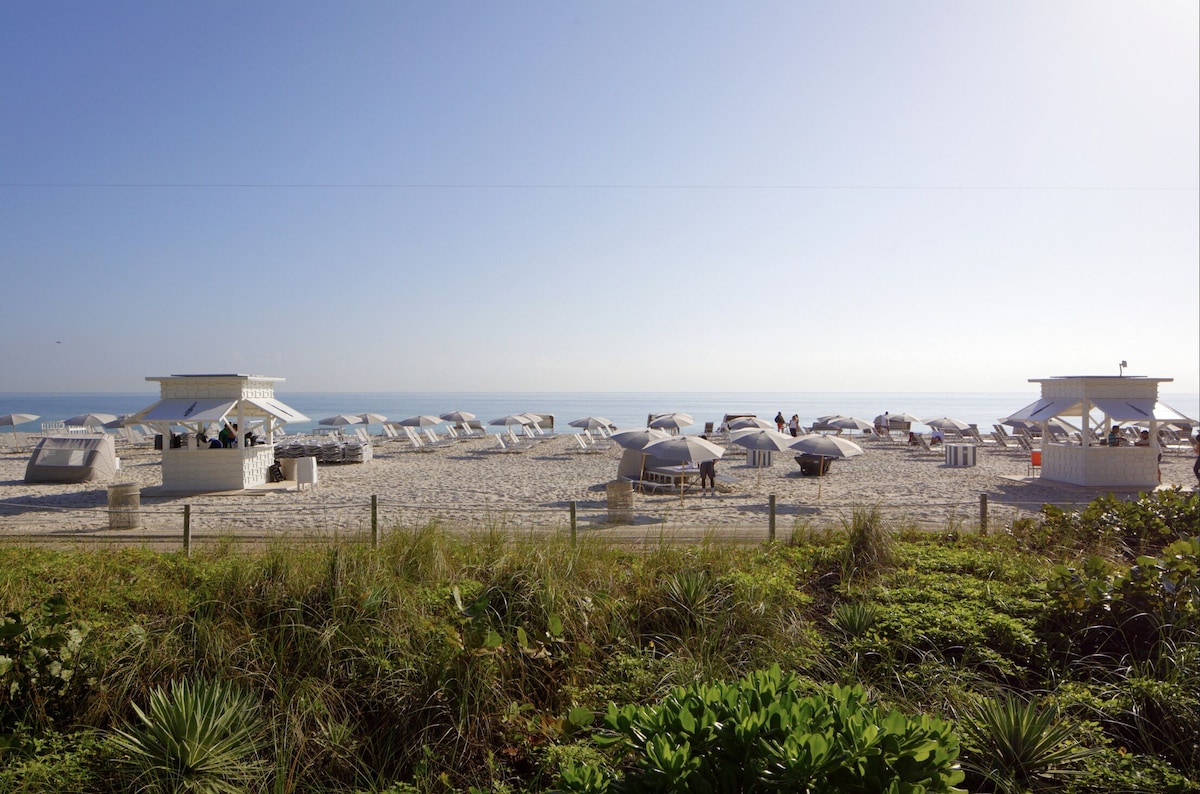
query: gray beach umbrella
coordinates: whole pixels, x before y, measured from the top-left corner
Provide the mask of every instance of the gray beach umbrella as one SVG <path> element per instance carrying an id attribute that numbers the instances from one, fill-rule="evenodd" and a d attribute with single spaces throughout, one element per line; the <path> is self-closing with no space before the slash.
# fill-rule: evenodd
<path id="1" fill-rule="evenodd" d="M 446 421 L 441 417 L 430 415 L 417 415 L 394 422 L 388 422 L 393 425 L 422 428 L 430 427 L 438 425 Z"/>
<path id="2" fill-rule="evenodd" d="M 103 413 L 85 413 L 64 420 L 64 425 L 68 426 L 98 428 L 103 429 L 104 425 L 117 419 L 115 415 Z"/>
<path id="3" fill-rule="evenodd" d="M 601 429 L 610 429 L 615 428 L 615 424 L 605 417 L 588 416 L 568 422 L 569 426 L 590 430 Z"/>
<path id="4" fill-rule="evenodd" d="M 387 420 L 387 416 L 377 413 L 366 412 L 358 415 L 363 424 L 369 425 L 374 424 L 384 424 Z"/>
<path id="5" fill-rule="evenodd" d="M 675 435 L 647 444 L 642 451 L 646 456 L 677 462 L 681 464 L 697 463 L 716 460 L 724 454 L 725 449 L 699 436 Z M 681 505 L 684 499 L 684 488 L 681 483 L 680 492 Z"/>
<path id="6" fill-rule="evenodd" d="M 104 424 L 103 427 L 110 429 L 117 430 L 126 427 L 135 416 L 135 414 L 122 414 L 115 419 Z"/>
<path id="7" fill-rule="evenodd" d="M 825 424 L 842 429 L 856 430 L 861 431 L 871 430 L 875 427 L 873 423 L 856 417 L 840 415 L 825 421 Z"/>
<path id="8" fill-rule="evenodd" d="M 660 429 L 678 429 L 695 424 L 695 420 L 691 415 L 680 412 L 673 412 L 656 416 L 650 423 L 648 427 Z"/>
<path id="9" fill-rule="evenodd" d="M 32 422 L 40 418 L 38 415 L 23 413 L 10 413 L 0 417 L 0 427 L 7 426 L 12 428 L 13 442 L 14 448 L 20 450 L 20 446 L 17 433 L 16 426 Z"/>
<path id="10" fill-rule="evenodd" d="M 780 433 L 773 429 L 757 428 L 748 428 L 734 431 L 730 438 L 730 442 L 751 450 L 772 452 L 777 451 L 782 452 L 788 450 L 790 443 L 795 440 L 790 436 Z M 758 480 L 761 481 L 761 457 L 758 466 Z"/>
<path id="11" fill-rule="evenodd" d="M 846 458 L 863 454 L 863 449 L 851 441 L 832 435 L 811 434 L 795 439 L 789 444 L 789 448 L 805 454 L 814 455 L 822 458 L 818 471 L 822 475 L 824 471 L 824 458 Z M 818 476 L 818 499 L 821 493 L 821 483 L 823 476 Z"/>
<path id="12" fill-rule="evenodd" d="M 620 446 L 627 449 L 642 450 L 651 442 L 672 438 L 665 430 L 653 428 L 641 428 L 621 431 L 612 434 L 611 439 Z"/>
<path id="13" fill-rule="evenodd" d="M 776 423 L 756 417 L 739 417 L 730 421 L 727 425 L 728 429 L 732 431 L 747 429 L 753 429 L 776 430 Z"/>
<path id="14" fill-rule="evenodd" d="M 440 415 L 441 419 L 458 423 L 465 423 L 475 419 L 476 415 L 469 412 L 458 410 L 454 410 Z"/>
<path id="15" fill-rule="evenodd" d="M 921 423 L 927 426 L 945 430 L 951 430 L 960 431 L 969 429 L 970 424 L 966 422 L 952 418 L 946 417 L 938 417 L 925 420 Z"/>
<path id="16" fill-rule="evenodd" d="M 490 421 L 488 425 L 499 426 L 522 426 L 536 423 L 536 419 L 527 414 L 522 413 L 520 414 L 512 414 L 497 418 Z"/>
<path id="17" fill-rule="evenodd" d="M 345 414 L 338 414 L 336 415 L 320 419 L 318 423 L 324 426 L 333 426 L 338 427 L 364 423 L 361 416 Z"/>
<path id="18" fill-rule="evenodd" d="M 885 419 L 889 422 L 894 421 L 911 424 L 924 424 L 923 420 L 906 412 L 894 413 L 889 413 L 876 416 L 874 421 L 878 424 L 882 424 Z"/>

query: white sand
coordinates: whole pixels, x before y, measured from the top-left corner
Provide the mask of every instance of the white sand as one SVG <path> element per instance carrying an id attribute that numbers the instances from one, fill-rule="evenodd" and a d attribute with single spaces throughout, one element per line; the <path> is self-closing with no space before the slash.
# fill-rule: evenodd
<path id="1" fill-rule="evenodd" d="M 122 465 L 113 481 L 66 485 L 26 485 L 23 480 L 28 454 L 0 454 L 0 535 L 88 536 L 108 534 L 107 485 L 120 483 L 140 485 L 144 533 L 182 535 L 184 505 L 191 505 L 191 527 L 198 538 L 231 530 L 268 536 L 369 530 L 371 495 L 377 496 L 380 528 L 419 526 L 434 518 L 446 523 L 509 528 L 567 528 L 571 501 L 576 502 L 580 532 L 610 533 L 605 485 L 616 477 L 620 448 L 597 454 L 581 454 L 574 439 L 557 435 L 520 454 L 495 453 L 493 439 L 464 441 L 428 452 L 415 452 L 398 442 L 377 442 L 373 460 L 363 464 L 321 465 L 318 486 L 300 491 L 277 488 L 220 495 L 159 496 L 161 452 L 117 446 Z M 799 520 L 817 526 L 840 523 L 856 506 L 879 507 L 891 520 L 931 527 L 972 528 L 978 524 L 981 495 L 987 494 L 990 525 L 1001 528 L 1019 514 L 1036 513 L 1042 504 L 1081 505 L 1103 491 L 1027 477 L 1027 455 L 988 447 L 980 449 L 976 467 L 948 468 L 940 451 L 931 454 L 903 446 L 867 442 L 865 455 L 835 462 L 825 478 L 802 477 L 791 455 L 776 454 L 772 468 L 752 469 L 736 447 L 718 465 L 718 473 L 737 478 L 731 489 L 713 498 L 689 493 L 681 505 L 679 495 L 634 495 L 635 524 L 647 528 L 764 532 L 768 524 L 768 497 L 776 495 L 777 530 L 786 532 Z M 1167 453 L 1162 465 L 1164 485 L 1194 486 L 1191 454 Z"/>

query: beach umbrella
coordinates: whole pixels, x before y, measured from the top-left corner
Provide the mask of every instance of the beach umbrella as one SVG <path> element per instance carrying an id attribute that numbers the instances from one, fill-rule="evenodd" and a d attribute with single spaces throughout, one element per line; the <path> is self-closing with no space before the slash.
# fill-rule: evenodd
<path id="1" fill-rule="evenodd" d="M 512 414 L 497 418 L 490 421 L 488 425 L 499 426 L 523 426 L 535 423 L 538 420 L 524 413 Z"/>
<path id="2" fill-rule="evenodd" d="M 885 420 L 889 422 L 894 421 L 911 424 L 924 424 L 923 420 L 908 413 L 889 413 L 875 416 L 875 423 L 882 425 Z"/>
<path id="3" fill-rule="evenodd" d="M 921 423 L 927 426 L 943 430 L 947 430 L 962 431 L 970 428 L 970 424 L 966 422 L 952 418 L 946 417 L 939 417 L 935 418 L 927 419 Z"/>
<path id="4" fill-rule="evenodd" d="M 730 442 L 751 450 L 772 452 L 777 451 L 782 452 L 789 449 L 789 445 L 794 439 L 787 435 L 782 434 L 773 429 L 768 429 L 755 427 L 734 431 L 730 438 Z M 758 466 L 758 481 L 761 482 L 761 457 Z"/>
<path id="5" fill-rule="evenodd" d="M 650 442 L 642 450 L 644 455 L 685 464 L 716 460 L 724 454 L 724 448 L 697 436 L 674 435 L 667 438 Z M 681 483 L 680 491 L 681 505 L 683 502 L 685 489 Z"/>
<path id="6" fill-rule="evenodd" d="M 363 419 L 357 415 L 340 414 L 320 419 L 318 424 L 325 426 L 341 427 L 363 423 Z"/>
<path id="7" fill-rule="evenodd" d="M 15 449 L 20 449 L 19 437 L 15 426 L 32 422 L 40 418 L 38 415 L 22 413 L 10 413 L 0 417 L 0 427 L 5 426 L 12 427 L 13 443 Z"/>
<path id="8" fill-rule="evenodd" d="M 688 414 L 680 412 L 673 412 L 671 413 L 658 415 L 650 422 L 649 427 L 659 429 L 671 429 L 678 430 L 684 427 L 695 424 L 694 418 Z"/>
<path id="9" fill-rule="evenodd" d="M 672 437 L 665 430 L 653 428 L 642 428 L 621 431 L 614 433 L 610 438 L 620 446 L 627 449 L 644 450 L 645 446 L 654 441 L 662 440 Z"/>
<path id="10" fill-rule="evenodd" d="M 828 419 L 823 423 L 842 429 L 856 430 L 863 432 L 874 429 L 874 423 L 856 417 L 840 415 Z"/>
<path id="11" fill-rule="evenodd" d="M 440 415 L 441 419 L 457 423 L 464 424 L 476 418 L 475 414 L 459 410 L 454 410 Z"/>
<path id="12" fill-rule="evenodd" d="M 438 425 L 445 421 L 441 417 L 429 415 L 417 415 L 397 421 L 388 422 L 388 424 L 395 426 L 402 426 L 422 428 L 430 427 Z"/>
<path id="13" fill-rule="evenodd" d="M 594 430 L 598 429 L 609 430 L 615 428 L 615 424 L 605 417 L 588 416 L 568 422 L 569 426 L 590 430 Z"/>
<path id="14" fill-rule="evenodd" d="M 749 429 L 753 429 L 776 430 L 776 424 L 757 417 L 748 416 L 746 417 L 739 417 L 728 422 L 727 427 L 730 431 Z"/>
<path id="15" fill-rule="evenodd" d="M 123 414 L 111 421 L 104 423 L 103 427 L 107 429 L 119 430 L 127 426 L 135 416 L 135 414 L 130 414 Z"/>
<path id="16" fill-rule="evenodd" d="M 381 414 L 366 412 L 358 415 L 363 424 L 369 425 L 372 424 L 382 424 L 387 421 L 387 417 Z"/>
<path id="17" fill-rule="evenodd" d="M 85 413 L 64 420 L 64 425 L 69 426 L 95 428 L 102 430 L 104 425 L 117 419 L 115 415 L 103 413 Z"/>
<path id="18" fill-rule="evenodd" d="M 824 458 L 842 458 L 851 457 L 863 454 L 863 449 L 851 441 L 835 436 L 829 436 L 817 434 L 810 434 L 790 441 L 789 448 L 796 450 L 804 454 L 814 455 L 821 458 L 820 462 L 818 482 L 818 498 L 820 497 L 821 487 L 825 465 Z"/>

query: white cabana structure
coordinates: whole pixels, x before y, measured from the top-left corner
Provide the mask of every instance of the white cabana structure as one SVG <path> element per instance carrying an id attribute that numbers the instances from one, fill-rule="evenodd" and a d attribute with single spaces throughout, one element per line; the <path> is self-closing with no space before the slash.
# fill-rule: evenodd
<path id="1" fill-rule="evenodd" d="M 1115 376 L 1066 376 L 1029 380 L 1041 385 L 1042 398 L 1011 415 L 1008 419 L 1039 423 L 1042 429 L 1041 474 L 1043 478 L 1076 485 L 1123 488 L 1154 488 L 1158 484 L 1159 424 L 1189 420 L 1158 401 L 1158 385 L 1174 379 L 1119 375 Z M 1126 443 L 1119 446 L 1108 446 L 1106 437 L 1113 426 L 1134 422 L 1142 424 L 1149 428 L 1150 446 L 1136 446 Z M 1074 436 L 1053 435 L 1046 426 L 1058 416 L 1081 428 Z"/>
<path id="2" fill-rule="evenodd" d="M 147 377 L 146 381 L 159 382 L 161 399 L 133 416 L 129 422 L 149 425 L 162 437 L 162 479 L 164 492 L 190 493 L 246 489 L 261 486 L 268 481 L 269 468 L 275 461 L 275 437 L 286 422 L 308 421 L 306 417 L 274 398 L 274 386 L 284 379 L 240 374 L 202 374 Z M 211 443 L 226 428 L 228 437 L 236 426 L 235 444 L 218 448 Z"/>

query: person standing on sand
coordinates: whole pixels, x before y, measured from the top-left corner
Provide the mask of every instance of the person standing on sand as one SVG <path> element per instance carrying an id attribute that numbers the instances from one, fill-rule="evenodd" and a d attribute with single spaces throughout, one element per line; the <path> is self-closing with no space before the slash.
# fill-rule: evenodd
<path id="1" fill-rule="evenodd" d="M 800 424 L 799 423 L 798 414 L 793 414 L 788 424 L 788 428 L 792 438 L 798 437 Z"/>
<path id="2" fill-rule="evenodd" d="M 782 433 L 784 429 L 785 425 L 785 420 L 783 416 L 781 411 L 776 414 L 775 420 L 777 427 L 778 432 Z"/>

